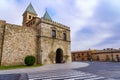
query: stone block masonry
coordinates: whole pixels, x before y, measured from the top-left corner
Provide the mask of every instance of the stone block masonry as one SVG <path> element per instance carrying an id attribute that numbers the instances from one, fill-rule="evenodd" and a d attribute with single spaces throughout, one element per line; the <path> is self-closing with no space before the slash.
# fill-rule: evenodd
<path id="1" fill-rule="evenodd" d="M 36 46 L 37 42 L 36 44 L 37 40 L 36 42 L 37 39 L 36 34 L 37 36 L 37 32 L 35 28 L 27 27 L 21 27 L 13 26 L 15 27 L 10 27 L 10 25 L 7 25 L 5 29 L 4 42 L 3 49 L 2 60 L 1 65 L 5 66 L 12 65 L 24 65 L 24 58 L 28 55 L 32 55 L 36 57 L 37 55 L 37 44 Z"/>

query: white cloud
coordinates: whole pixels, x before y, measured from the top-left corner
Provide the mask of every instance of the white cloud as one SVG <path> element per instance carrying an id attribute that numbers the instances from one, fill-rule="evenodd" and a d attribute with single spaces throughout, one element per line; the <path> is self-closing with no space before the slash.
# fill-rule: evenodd
<path id="1" fill-rule="evenodd" d="M 50 7 L 55 10 L 55 11 L 57 15 L 53 16 L 55 21 L 56 21 L 69 26 L 71 27 L 71 34 L 73 39 L 74 37 L 75 36 L 77 31 L 78 31 L 84 27 L 85 24 L 86 26 L 87 19 L 93 15 L 94 7 L 96 6 L 97 2 L 97 0 L 90 0 L 92 1 L 84 0 L 73 0 L 75 1 L 70 0 L 55 0 L 51 1 L 49 0 L 43 1 L 45 0 L 39 0 L 35 1 L 31 1 L 36 11 L 40 17 L 44 14 L 45 10 L 45 8 Z M 26 8 L 30 1 L 23 0 L 23 4 L 17 4 L 19 3 L 15 0 L 1 0 L 0 3 L 0 5 L 3 4 L 1 8 L 0 9 L 0 12 L 3 12 L 1 13 L 0 14 L 2 17 L 2 19 L 7 20 L 7 22 L 11 23 L 20 24 L 22 23 L 22 14 L 23 12 Z M 4 10 L 5 11 L 1 11 L 3 8 Z M 74 2 L 72 3 L 70 3 L 70 1 Z M 74 45 L 74 42 L 73 43 Z"/>
<path id="2" fill-rule="evenodd" d="M 87 17 L 86 18 L 93 16 L 94 10 L 98 2 L 98 0 L 76 0 L 75 4 L 76 2 L 76 8 L 78 8 L 79 12 L 81 12 L 83 18 Z"/>
<path id="3" fill-rule="evenodd" d="M 22 15 L 26 8 L 30 2 L 34 5 L 33 6 L 38 14 L 39 17 L 42 17 L 44 13 L 46 8 L 50 8 L 54 11 L 56 15 L 52 16 L 51 17 L 57 22 L 59 22 L 68 26 L 70 26 L 71 30 L 72 42 L 72 50 L 81 49 L 86 49 L 94 47 L 94 45 L 98 44 L 108 37 L 113 36 L 112 27 L 110 27 L 114 24 L 110 23 L 102 22 L 100 23 L 96 21 L 93 21 L 92 18 L 94 18 L 95 10 L 96 8 L 99 4 L 100 0 L 18 0 L 0 0 L 0 19 L 6 20 L 9 23 L 19 24 L 19 26 L 22 22 Z M 89 28 L 89 26 L 94 33 L 95 34 L 88 35 L 90 36 L 85 36 L 85 34 L 78 34 L 81 30 L 85 28 Z M 115 1 L 112 6 L 118 5 L 118 2 Z M 110 0 L 111 3 L 114 1 Z M 118 6 L 115 7 L 118 8 Z"/>

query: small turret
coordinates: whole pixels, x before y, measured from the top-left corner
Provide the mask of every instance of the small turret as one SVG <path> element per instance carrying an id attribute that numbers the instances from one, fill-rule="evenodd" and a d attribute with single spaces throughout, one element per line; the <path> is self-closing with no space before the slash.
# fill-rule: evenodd
<path id="1" fill-rule="evenodd" d="M 44 13 L 43 19 L 52 20 L 50 16 L 47 11 L 46 9 L 45 15 Z"/>
<path id="2" fill-rule="evenodd" d="M 23 20 L 22 25 L 25 26 L 27 25 L 25 24 L 35 17 L 37 17 L 37 14 L 33 7 L 31 3 L 30 3 L 23 14 Z"/>

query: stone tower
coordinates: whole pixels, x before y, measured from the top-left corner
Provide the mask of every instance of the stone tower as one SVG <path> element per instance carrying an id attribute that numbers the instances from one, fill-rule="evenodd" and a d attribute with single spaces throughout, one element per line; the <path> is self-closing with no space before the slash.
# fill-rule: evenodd
<path id="1" fill-rule="evenodd" d="M 26 26 L 26 23 L 35 17 L 37 17 L 37 14 L 31 3 L 30 3 L 23 14 L 23 20 L 22 25 L 25 26 Z"/>
<path id="2" fill-rule="evenodd" d="M 47 11 L 46 11 L 43 17 L 41 19 L 40 17 L 40 22 L 38 26 L 39 28 L 39 32 L 40 32 L 39 34 L 40 38 L 39 36 L 39 41 L 40 45 L 39 43 L 40 49 L 39 47 L 40 51 L 39 49 L 40 52 L 39 53 L 41 57 L 41 64 L 61 63 L 65 62 L 67 63 L 71 62 L 70 46 L 70 28 L 66 26 L 56 22 L 52 20 L 52 19 Z"/>

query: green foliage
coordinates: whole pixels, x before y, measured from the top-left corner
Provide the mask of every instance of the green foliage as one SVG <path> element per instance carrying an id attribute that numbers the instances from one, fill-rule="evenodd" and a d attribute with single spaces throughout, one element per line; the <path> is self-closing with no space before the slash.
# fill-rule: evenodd
<path id="1" fill-rule="evenodd" d="M 27 66 L 32 66 L 35 62 L 35 57 L 30 55 L 28 56 L 26 56 L 24 61 Z"/>
<path id="2" fill-rule="evenodd" d="M 14 69 L 26 68 L 39 67 L 43 65 L 37 64 L 36 65 L 30 66 L 22 65 L 10 66 L 0 66 L 0 70 L 3 70 Z"/>

